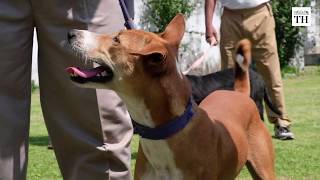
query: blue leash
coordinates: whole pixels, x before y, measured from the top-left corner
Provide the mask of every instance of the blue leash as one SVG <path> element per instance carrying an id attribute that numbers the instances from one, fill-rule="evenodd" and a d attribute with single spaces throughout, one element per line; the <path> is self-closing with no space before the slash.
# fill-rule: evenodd
<path id="1" fill-rule="evenodd" d="M 130 17 L 128 10 L 124 1 L 125 0 L 119 0 L 120 5 L 123 15 L 125 22 L 125 24 L 124 24 L 127 29 L 136 29 L 133 21 L 133 18 Z"/>

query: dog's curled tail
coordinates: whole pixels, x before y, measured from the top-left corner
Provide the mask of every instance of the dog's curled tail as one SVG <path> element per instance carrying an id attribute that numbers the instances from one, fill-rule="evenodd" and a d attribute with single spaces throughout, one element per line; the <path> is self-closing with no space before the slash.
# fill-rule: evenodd
<path id="1" fill-rule="evenodd" d="M 249 97 L 250 93 L 250 85 L 249 72 L 249 68 L 251 61 L 251 42 L 247 39 L 242 39 L 238 44 L 235 53 L 235 79 L 234 89 L 237 91 L 247 94 Z"/>

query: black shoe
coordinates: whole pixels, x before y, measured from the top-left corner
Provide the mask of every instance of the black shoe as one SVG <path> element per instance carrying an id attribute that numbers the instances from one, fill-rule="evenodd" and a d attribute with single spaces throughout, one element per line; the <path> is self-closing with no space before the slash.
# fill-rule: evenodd
<path id="1" fill-rule="evenodd" d="M 290 130 L 288 127 L 283 127 L 276 125 L 274 128 L 275 136 L 273 136 L 277 139 L 284 140 L 292 140 L 294 139 L 294 135 Z"/>

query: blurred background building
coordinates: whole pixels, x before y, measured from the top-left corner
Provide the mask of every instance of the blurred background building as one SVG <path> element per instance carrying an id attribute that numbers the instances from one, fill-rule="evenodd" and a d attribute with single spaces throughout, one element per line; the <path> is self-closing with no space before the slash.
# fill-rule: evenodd
<path id="1" fill-rule="evenodd" d="M 182 70 L 186 70 L 192 63 L 204 54 L 206 54 L 201 65 L 191 71 L 190 74 L 207 74 L 213 72 L 218 71 L 220 67 L 220 53 L 219 46 L 211 47 L 206 43 L 205 38 L 204 5 L 204 1 L 197 1 L 196 6 L 191 16 L 187 21 L 186 31 L 180 52 L 179 62 Z M 297 49 L 295 57 L 291 61 L 291 65 L 296 67 L 302 71 L 305 65 L 309 65 L 320 64 L 320 0 L 311 0 L 310 3 L 312 11 L 312 21 L 311 26 L 306 28 L 302 35 L 305 37 L 304 47 Z M 37 60 L 37 53 L 38 49 L 36 35 L 34 37 L 33 57 L 32 72 L 32 79 L 38 85 Z M 141 0 L 135 0 L 135 22 L 139 29 L 144 29 L 140 22 L 140 18 L 143 14 L 142 9 L 143 4 Z M 213 23 L 217 30 L 220 26 L 220 16 L 222 12 L 219 2 L 216 7 Z"/>
<path id="2" fill-rule="evenodd" d="M 311 0 L 312 18 L 311 26 L 307 27 L 307 34 L 304 48 L 305 64 L 305 65 L 309 65 L 320 64 L 320 0 Z"/>

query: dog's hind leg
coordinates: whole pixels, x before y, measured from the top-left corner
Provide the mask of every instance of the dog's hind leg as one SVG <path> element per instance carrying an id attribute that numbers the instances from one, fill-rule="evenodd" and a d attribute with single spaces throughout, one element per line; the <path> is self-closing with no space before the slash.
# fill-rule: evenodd
<path id="1" fill-rule="evenodd" d="M 254 180 L 275 180 L 275 173 L 273 167 L 270 162 L 273 162 L 269 160 L 268 159 L 267 162 L 265 162 L 252 158 L 246 162 L 246 166 L 248 169 L 251 175 Z"/>
<path id="2" fill-rule="evenodd" d="M 253 178 L 254 179 L 273 180 L 275 179 L 274 160 L 274 153 L 271 139 L 264 124 L 260 123 L 252 123 L 249 130 L 250 131 L 248 136 L 249 146 L 248 159 L 246 165 L 249 171 Z M 258 117 L 258 112 L 257 115 Z"/>
<path id="3" fill-rule="evenodd" d="M 253 179 L 258 180 L 275 180 L 274 163 L 274 161 L 271 155 L 272 153 L 269 148 L 265 150 L 255 150 L 256 152 L 250 154 L 247 163 L 246 161 L 246 166 L 248 169 Z M 258 154 L 257 151 L 260 151 Z"/>
<path id="4" fill-rule="evenodd" d="M 254 180 L 260 180 L 261 179 L 259 175 L 257 173 L 253 167 L 252 162 L 248 161 L 246 162 L 246 166 L 250 174 Z"/>

